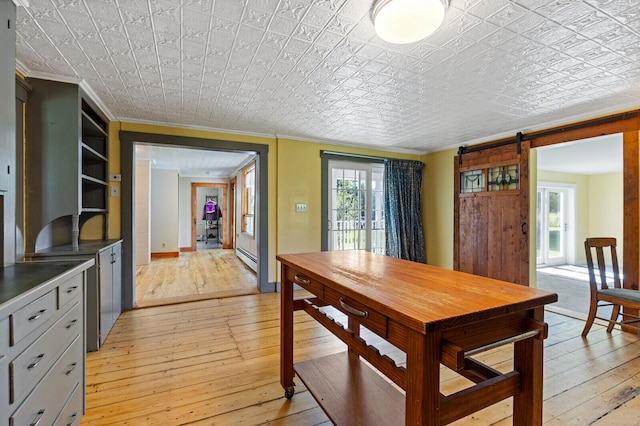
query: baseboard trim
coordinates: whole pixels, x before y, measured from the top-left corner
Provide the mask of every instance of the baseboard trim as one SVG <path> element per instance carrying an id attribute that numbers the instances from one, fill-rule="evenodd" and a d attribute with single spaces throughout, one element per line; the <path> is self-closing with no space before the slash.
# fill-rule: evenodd
<path id="1" fill-rule="evenodd" d="M 242 248 L 236 248 L 236 253 L 237 257 L 245 263 L 252 270 L 257 273 L 257 258 L 252 254 Z M 266 291 L 272 291 L 271 289 Z"/>
<path id="2" fill-rule="evenodd" d="M 190 247 L 181 247 L 180 250 L 180 252 L 190 252 L 197 251 L 195 250 Z"/>
<path id="3" fill-rule="evenodd" d="M 152 251 L 151 255 L 151 259 L 170 258 L 179 257 L 179 252 L 163 252 L 153 253 Z"/>

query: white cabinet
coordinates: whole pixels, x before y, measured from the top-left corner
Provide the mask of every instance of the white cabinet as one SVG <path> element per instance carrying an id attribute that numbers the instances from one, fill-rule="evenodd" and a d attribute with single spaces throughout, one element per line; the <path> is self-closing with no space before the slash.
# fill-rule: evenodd
<path id="1" fill-rule="evenodd" d="M 0 425 L 57 424 L 78 425 L 85 409 L 85 305 L 86 271 L 94 262 L 46 262 L 16 264 L 0 271 L 0 285 L 9 290 L 0 294 Z"/>

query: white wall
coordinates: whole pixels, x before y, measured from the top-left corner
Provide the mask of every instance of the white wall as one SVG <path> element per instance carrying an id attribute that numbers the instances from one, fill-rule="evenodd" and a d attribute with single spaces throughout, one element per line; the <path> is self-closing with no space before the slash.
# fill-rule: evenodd
<path id="1" fill-rule="evenodd" d="M 136 245 L 135 249 L 136 265 L 148 265 L 150 262 L 151 244 L 150 235 L 150 210 L 151 196 L 150 187 L 151 173 L 150 162 L 145 160 L 137 160 L 135 174 L 135 231 Z"/>
<path id="2" fill-rule="evenodd" d="M 191 183 L 219 183 L 228 185 L 229 179 L 214 179 L 187 177 L 179 177 L 179 247 L 191 247 L 191 220 L 192 216 L 191 207 Z M 200 203 L 199 200 L 196 205 L 196 209 L 201 209 L 196 212 L 197 231 L 201 230 L 203 226 L 201 219 L 201 215 L 204 202 Z M 220 204 L 224 207 L 223 192 L 222 188 L 202 188 L 212 192 L 219 191 L 218 199 Z M 204 196 L 201 197 L 204 201 Z"/>
<path id="3" fill-rule="evenodd" d="M 175 252 L 179 252 L 178 240 L 179 234 L 178 226 L 179 212 L 179 178 L 177 170 L 151 169 L 151 223 L 151 253 Z"/>

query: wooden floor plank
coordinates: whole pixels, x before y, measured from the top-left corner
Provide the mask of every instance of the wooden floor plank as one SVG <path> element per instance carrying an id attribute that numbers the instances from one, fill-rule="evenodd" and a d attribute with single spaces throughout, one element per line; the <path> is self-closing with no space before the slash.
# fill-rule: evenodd
<path id="1" fill-rule="evenodd" d="M 146 307 L 167 304 L 173 304 L 212 298 L 226 297 L 258 293 L 257 277 L 253 271 L 236 256 L 234 249 L 212 249 L 189 252 L 181 252 L 178 258 L 172 257 L 153 259 L 150 264 L 136 266 L 136 307 Z"/>
<path id="2" fill-rule="evenodd" d="M 287 401 L 279 382 L 279 294 L 268 293 L 133 310 L 122 314 L 100 351 L 87 354 L 87 411 L 81 425 L 219 425 L 236 424 L 259 425 L 330 425 L 329 421 L 311 395 L 297 379 L 295 396 Z M 585 340 L 580 335 L 584 321 L 547 312 L 549 336 L 545 343 L 544 398 L 544 425 L 579 425 L 640 424 L 640 338 L 616 330 L 610 335 L 599 325 L 595 325 Z M 297 361 L 343 351 L 345 345 L 301 311 L 295 313 L 294 355 Z M 511 425 L 512 399 L 507 400 L 458 421 L 456 425 Z M 502 347 L 477 355 L 478 359 L 494 368 L 507 370 L 512 367 L 513 357 L 510 347 Z M 446 393 L 468 386 L 468 381 L 442 366 L 441 390 Z M 365 332 L 366 339 L 376 340 Z"/>

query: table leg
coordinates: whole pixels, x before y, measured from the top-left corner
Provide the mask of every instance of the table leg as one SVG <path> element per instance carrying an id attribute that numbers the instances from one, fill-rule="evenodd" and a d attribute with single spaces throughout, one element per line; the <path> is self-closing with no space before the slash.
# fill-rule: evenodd
<path id="1" fill-rule="evenodd" d="M 514 344 L 514 369 L 520 373 L 521 379 L 521 390 L 514 395 L 513 422 L 513 426 L 533 426 L 542 424 L 543 392 L 543 340 L 536 338 L 530 338 Z M 531 312 L 534 319 L 544 322 L 544 312 L 543 308 L 537 308 Z"/>
<path id="2" fill-rule="evenodd" d="M 286 278 L 286 268 L 283 264 L 281 271 L 281 299 L 280 322 L 280 376 L 281 384 L 285 390 L 285 396 L 289 399 L 293 396 L 294 390 L 293 347 L 293 283 Z"/>
<path id="3" fill-rule="evenodd" d="M 441 337 L 439 332 L 431 333 L 424 335 L 411 330 L 408 339 L 406 376 L 407 380 L 406 397 L 406 425 L 440 425 L 439 403 L 440 399 L 440 382 L 439 378 L 440 364 Z"/>

